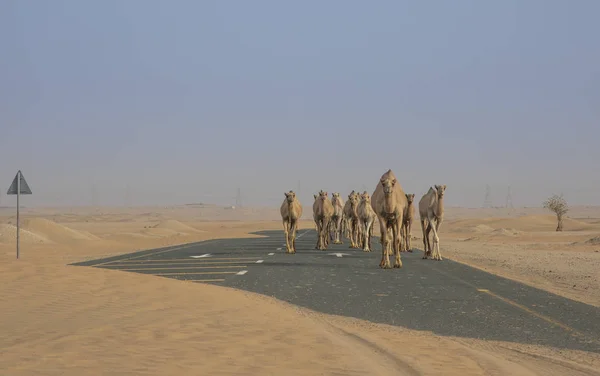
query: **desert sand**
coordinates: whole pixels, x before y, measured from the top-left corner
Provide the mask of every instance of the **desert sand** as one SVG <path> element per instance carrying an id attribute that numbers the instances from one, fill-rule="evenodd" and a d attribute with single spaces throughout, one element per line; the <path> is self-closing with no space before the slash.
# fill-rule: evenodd
<path id="1" fill-rule="evenodd" d="M 599 374 L 600 358 L 598 354 L 516 344 L 448 337 L 314 312 L 266 297 L 224 287 L 112 270 L 70 266 L 69 263 L 164 246 L 214 238 L 253 237 L 248 232 L 282 228 L 277 208 L 227 208 L 205 205 L 167 207 L 119 208 L 46 208 L 22 210 L 21 259 L 15 260 L 15 208 L 0 209 L 0 368 L 2 375 L 241 375 L 570 375 Z M 554 232 L 555 218 L 543 209 L 472 209 L 448 208 L 440 233 L 442 256 L 589 304 L 600 307 L 600 207 L 571 208 L 563 233 Z M 412 226 L 413 246 L 422 247 L 419 222 Z M 308 209 L 299 227 L 314 229 Z M 380 251 L 378 241 L 373 242 L 376 252 Z"/>

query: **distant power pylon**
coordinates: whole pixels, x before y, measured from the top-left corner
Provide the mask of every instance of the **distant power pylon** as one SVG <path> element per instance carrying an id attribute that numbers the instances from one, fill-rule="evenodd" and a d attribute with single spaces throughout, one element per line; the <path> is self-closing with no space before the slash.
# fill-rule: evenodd
<path id="1" fill-rule="evenodd" d="M 241 189 L 239 188 L 238 187 L 236 197 L 236 201 L 235 206 L 238 207 L 242 207 L 242 200 Z"/>
<path id="2" fill-rule="evenodd" d="M 484 208 L 488 208 L 492 207 L 491 192 L 491 187 L 488 185 L 486 185 L 486 189 L 483 206 Z"/>
<path id="3" fill-rule="evenodd" d="M 512 197 L 511 188 L 509 184 L 506 200 L 506 208 L 514 208 L 512 200 Z"/>

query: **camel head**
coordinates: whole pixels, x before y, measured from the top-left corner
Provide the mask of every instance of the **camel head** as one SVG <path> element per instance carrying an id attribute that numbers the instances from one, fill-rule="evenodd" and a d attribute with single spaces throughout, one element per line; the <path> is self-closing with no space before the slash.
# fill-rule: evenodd
<path id="1" fill-rule="evenodd" d="M 361 196 L 361 200 L 367 203 L 370 203 L 371 198 L 369 194 L 365 191 Z"/>
<path id="2" fill-rule="evenodd" d="M 446 189 L 446 185 L 445 184 L 443 185 L 436 185 L 434 186 L 436 190 L 438 198 L 443 198 Z"/>
<path id="3" fill-rule="evenodd" d="M 406 194 L 406 197 L 409 204 L 412 204 L 414 201 L 415 194 Z"/>
<path id="4" fill-rule="evenodd" d="M 291 189 L 289 192 L 284 192 L 285 196 L 286 196 L 286 200 L 288 203 L 292 203 L 295 200 L 296 196 L 295 191 L 294 193 Z"/>
<path id="5" fill-rule="evenodd" d="M 319 196 L 318 194 L 319 199 L 324 201 L 325 200 L 328 198 L 328 192 L 321 190 L 320 189 Z"/>
<path id="6" fill-rule="evenodd" d="M 398 181 L 394 178 L 382 178 L 380 181 L 381 185 L 382 184 L 385 195 L 389 195 L 392 194 L 394 187 L 397 182 Z"/>
<path id="7" fill-rule="evenodd" d="M 339 199 L 340 193 L 336 192 L 333 192 L 332 195 L 332 199 Z"/>
<path id="8" fill-rule="evenodd" d="M 357 206 L 359 202 L 359 194 L 352 191 L 352 193 L 348 196 L 348 200 L 353 208 Z"/>

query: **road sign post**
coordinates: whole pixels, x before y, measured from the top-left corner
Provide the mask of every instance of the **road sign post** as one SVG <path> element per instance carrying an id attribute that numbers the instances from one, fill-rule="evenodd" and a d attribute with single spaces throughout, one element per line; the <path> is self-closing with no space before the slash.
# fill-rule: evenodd
<path id="1" fill-rule="evenodd" d="M 27 183 L 21 171 L 19 170 L 7 192 L 8 195 L 17 195 L 17 201 L 16 232 L 16 256 L 19 260 L 20 246 L 20 194 L 33 194 Z"/>

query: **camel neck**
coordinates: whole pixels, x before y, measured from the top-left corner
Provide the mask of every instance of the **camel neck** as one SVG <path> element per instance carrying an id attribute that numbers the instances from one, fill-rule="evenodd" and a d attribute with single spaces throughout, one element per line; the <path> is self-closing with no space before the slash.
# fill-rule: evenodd
<path id="1" fill-rule="evenodd" d="M 384 193 L 384 201 L 383 199 L 384 205 L 384 211 L 387 213 L 392 213 L 395 208 L 394 205 L 393 199 L 393 195 L 392 194 L 386 195 Z"/>
<path id="2" fill-rule="evenodd" d="M 443 216 L 444 212 L 444 198 L 442 197 L 438 197 L 437 200 L 437 207 L 436 209 L 437 213 L 436 213 L 439 217 Z"/>

